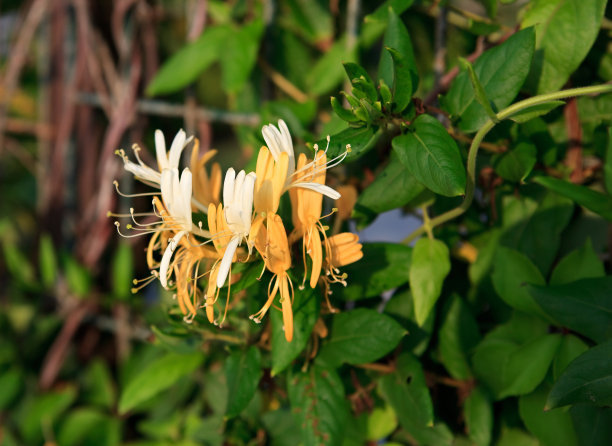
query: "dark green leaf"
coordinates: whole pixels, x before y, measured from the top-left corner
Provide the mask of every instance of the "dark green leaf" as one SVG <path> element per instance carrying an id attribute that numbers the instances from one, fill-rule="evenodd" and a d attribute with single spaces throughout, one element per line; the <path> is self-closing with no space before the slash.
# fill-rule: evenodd
<path id="1" fill-rule="evenodd" d="M 348 287 L 331 286 L 334 294 L 346 300 L 353 300 L 369 298 L 408 282 L 412 252 L 412 248 L 400 244 L 384 243 L 363 243 L 363 258 L 357 262 L 346 266 L 342 270 L 348 274 Z"/>
<path id="2" fill-rule="evenodd" d="M 545 279 L 537 268 L 526 256 L 515 250 L 503 247 L 499 247 L 495 256 L 494 269 L 492 276 L 493 284 L 498 295 L 510 306 L 524 312 L 536 315 L 545 316 L 545 314 L 531 296 L 525 284 L 545 285 Z"/>
<path id="3" fill-rule="evenodd" d="M 379 390 L 383 397 L 394 409 L 402 426 L 409 431 L 414 427 L 428 427 L 433 425 L 433 406 L 421 364 L 416 358 L 406 352 L 397 357 L 396 369 L 393 373 L 383 376 L 379 382 Z"/>
<path id="4" fill-rule="evenodd" d="M 291 376 L 288 387 L 290 404 L 298 425 L 302 432 L 302 444 L 307 445 L 334 445 L 341 444 L 349 412 L 348 402 L 345 398 L 344 390 L 342 382 L 334 370 L 327 369 L 314 365 L 306 372 L 295 373 Z"/>
<path id="5" fill-rule="evenodd" d="M 349 128 L 344 130 L 337 134 L 331 136 L 328 153 L 328 159 L 338 156 L 347 150 L 347 144 L 350 144 L 351 148 L 346 160 L 355 160 L 373 148 L 383 132 L 372 127 L 363 127 L 361 128 Z M 327 140 L 321 140 L 316 143 L 321 147 L 326 147 Z"/>
<path id="6" fill-rule="evenodd" d="M 606 189 L 609 194 L 612 194 L 612 127 L 608 127 L 608 143 L 606 147 L 606 152 L 604 168 L 605 181 Z"/>
<path id="7" fill-rule="evenodd" d="M 23 372 L 16 368 L 12 368 L 0 373 L 0 390 L 0 411 L 5 411 L 21 393 L 24 385 L 24 381 Z"/>
<path id="8" fill-rule="evenodd" d="M 171 58 L 165 62 L 147 87 L 147 94 L 153 96 L 175 92 L 184 88 L 196 80 L 198 76 L 220 57 L 220 50 L 231 31 L 227 26 L 209 26 L 201 36 L 194 42 L 187 45 L 173 54 Z"/>
<path id="9" fill-rule="evenodd" d="M 475 387 L 466 399 L 464 409 L 464 415 L 469 438 L 478 446 L 487 446 L 491 444 L 491 440 L 493 425 L 493 407 L 492 403 L 485 393 L 480 387 Z"/>
<path id="10" fill-rule="evenodd" d="M 534 390 L 543 380 L 556 353 L 561 341 L 561 336 L 557 335 L 546 334 L 547 325 L 526 316 L 516 314 L 510 322 L 499 326 L 488 334 L 476 348 L 473 360 L 473 369 L 477 377 L 491 389 L 497 400 L 512 396 L 527 394 Z"/>
<path id="11" fill-rule="evenodd" d="M 570 220 L 573 213 L 574 205 L 572 201 L 562 196 L 549 192 L 542 193 L 543 189 L 536 190 L 525 190 L 523 197 L 509 196 L 503 197 L 503 234 L 500 240 L 501 245 L 513 248 L 525 254 L 537 267 L 546 276 L 556 256 L 559 246 L 562 232 Z"/>
<path id="12" fill-rule="evenodd" d="M 353 216 L 360 220 L 361 224 L 365 224 L 369 223 L 380 213 L 403 206 L 418 196 L 425 189 L 403 165 L 392 157 L 388 165 L 379 173 L 374 181 L 364 190 L 360 194 L 354 208 Z M 393 189 L 394 193 L 387 193 Z"/>
<path id="13" fill-rule="evenodd" d="M 459 58 L 459 63 L 464 70 L 467 71 L 469 78 L 473 88 L 475 97 L 478 102 L 484 109 L 490 119 L 494 122 L 498 122 L 497 114 L 493 109 L 485 91 L 477 75 L 474 70 L 472 64 L 468 60 L 463 58 Z"/>
<path id="14" fill-rule="evenodd" d="M 378 98 L 378 94 L 374 84 L 366 70 L 356 63 L 348 62 L 343 64 L 347 75 L 354 88 L 358 90 L 361 94 L 372 102 L 375 102 Z"/>
<path id="15" fill-rule="evenodd" d="M 456 379 L 463 380 L 470 378 L 472 375 L 471 368 L 469 364 L 468 355 L 480 340 L 480 335 L 477 322 L 468 305 L 457 295 L 453 295 L 446 306 L 438 334 L 439 340 L 438 348 L 439 348 L 440 359 L 451 376 Z"/>
<path id="16" fill-rule="evenodd" d="M 317 358 L 330 366 L 340 365 L 343 361 L 352 364 L 361 364 L 375 361 L 393 350 L 406 332 L 395 320 L 374 310 L 362 308 L 338 314 L 334 317 L 332 330 L 330 339 L 325 343 Z"/>
<path id="17" fill-rule="evenodd" d="M 189 354 L 183 354 L 169 353 L 150 363 L 136 374 L 126 386 L 121 395 L 119 403 L 119 413 L 125 413 L 134 408 L 138 405 L 162 391 L 170 387 L 181 378 L 191 373 L 200 366 L 204 358 L 200 352 Z"/>
<path id="18" fill-rule="evenodd" d="M 580 0 L 537 0 L 530 3 L 522 23 L 522 27 L 536 26 L 537 41 L 536 52 L 531 70 L 529 74 L 528 84 L 533 92 L 539 94 L 555 91 L 562 87 L 586 56 L 596 39 L 605 10 L 606 0 L 594 0 L 587 2 Z M 571 44 L 568 44 L 568 36 L 572 36 Z"/>
<path id="19" fill-rule="evenodd" d="M 351 110 L 345 109 L 338 99 L 332 96 L 330 100 L 332 108 L 337 115 L 342 119 L 348 122 L 355 122 L 360 121 L 354 114 Z"/>
<path id="20" fill-rule="evenodd" d="M 92 278 L 89 270 L 80 264 L 74 257 L 67 255 L 65 258 L 65 264 L 64 264 L 66 279 L 70 291 L 79 297 L 83 298 L 89 294 L 92 284 Z"/>
<path id="21" fill-rule="evenodd" d="M 583 279 L 568 284 L 551 286 L 530 286 L 529 290 L 536 301 L 544 310 L 561 325 L 590 338 L 597 342 L 602 342 L 612 337 L 612 301 L 609 296 L 612 288 L 612 275 L 600 278 Z"/>
<path id="22" fill-rule="evenodd" d="M 414 0 L 386 0 L 372 13 L 365 17 L 362 29 L 360 33 L 360 42 L 366 47 L 371 46 L 378 37 L 382 35 L 388 28 L 388 12 L 391 8 L 396 14 L 401 14 L 411 6 L 414 2 Z"/>
<path id="23" fill-rule="evenodd" d="M 513 35 L 502 44 L 483 53 L 474 64 L 474 71 L 481 83 L 488 99 L 493 105 L 494 111 L 499 111 L 511 103 L 516 96 L 525 80 L 528 73 L 535 46 L 535 33 L 533 28 L 527 28 Z M 453 117 L 459 119 L 458 124 L 459 129 L 465 132 L 474 132 L 484 125 L 488 118 L 486 111 L 478 102 L 474 93 L 468 73 L 464 72 L 459 74 L 452 84 L 450 90 L 443 100 L 443 105 Z"/>
<path id="24" fill-rule="evenodd" d="M 388 50 L 381 53 L 378 72 L 379 76 L 388 86 L 392 87 L 394 101 L 396 104 L 396 111 L 400 112 L 406 107 L 418 85 L 419 79 L 411 39 L 407 29 L 399 17 L 391 7 L 388 11 L 388 22 L 383 43 L 383 46 Z"/>
<path id="25" fill-rule="evenodd" d="M 421 238 L 416 243 L 413 250 L 410 270 L 409 275 L 412 294 L 414 303 L 416 320 L 419 325 L 422 326 L 432 310 L 441 293 L 444 280 L 450 271 L 450 261 L 448 248 L 442 241 L 426 238 Z"/>
<path id="26" fill-rule="evenodd" d="M 116 298 L 126 298 L 130 296 L 132 287 L 133 275 L 133 264 L 132 249 L 130 245 L 126 243 L 120 243 L 113 258 L 112 265 L 112 277 L 113 291 Z"/>
<path id="27" fill-rule="evenodd" d="M 226 413 L 228 417 L 237 416 L 246 407 L 253 397 L 257 388 L 262 375 L 261 362 L 261 356 L 258 348 L 253 346 L 243 352 L 235 352 L 226 359 L 225 364 L 225 371 L 228 389 L 228 401 Z"/>
<path id="28" fill-rule="evenodd" d="M 524 123 L 533 119 L 540 116 L 544 115 L 548 113 L 559 106 L 566 104 L 562 101 L 552 101 L 545 103 L 531 106 L 513 114 L 507 118 L 515 122 L 520 123 Z"/>
<path id="29" fill-rule="evenodd" d="M 542 385 L 531 394 L 519 396 L 519 413 L 525 425 L 531 433 L 539 439 L 542 445 L 559 446 L 578 446 L 576 435 L 570 415 L 567 411 L 558 409 L 544 412 L 544 407 L 549 388 L 548 386 Z"/>
<path id="30" fill-rule="evenodd" d="M 537 151 L 536 146 L 530 143 L 522 142 L 512 149 L 498 156 L 494 157 L 493 162 L 494 167 L 499 176 L 509 181 L 518 182 L 522 182 L 529 175 L 536 163 Z"/>
<path id="31" fill-rule="evenodd" d="M 594 406 L 590 404 L 579 404 L 571 407 L 570 413 L 580 445 L 597 446 L 608 446 L 612 437 L 612 408 Z"/>
<path id="32" fill-rule="evenodd" d="M 612 341 L 608 341 L 587 351 L 570 363 L 553 387 L 548 397 L 546 405 L 547 409 L 551 409 L 571 404 L 586 403 L 603 406 L 612 404 L 612 360 Z"/>
<path id="33" fill-rule="evenodd" d="M 408 335 L 402 339 L 402 346 L 404 351 L 408 351 L 417 356 L 421 356 L 427 348 L 433 331 L 435 314 L 431 313 L 422 328 L 417 324 L 414 315 L 414 305 L 411 293 L 408 287 L 395 292 L 385 307 L 384 312 L 392 317 L 407 329 Z"/>
<path id="34" fill-rule="evenodd" d="M 535 438 L 531 436 L 522 430 L 515 428 L 509 428 L 503 427 L 501 434 L 496 446 L 541 446 L 540 442 Z"/>
<path id="35" fill-rule="evenodd" d="M 109 409 L 116 403 L 116 390 L 114 386 L 110 371 L 106 363 L 100 360 L 93 360 L 84 372 L 81 394 L 81 398 L 90 405 L 98 406 Z"/>
<path id="36" fill-rule="evenodd" d="M 612 221 L 612 197 L 609 195 L 575 184 L 555 178 L 542 176 L 536 176 L 533 181 L 557 193 L 573 200 L 579 204 L 607 219 Z"/>
<path id="37" fill-rule="evenodd" d="M 395 137 L 392 141 L 393 149 L 404 166 L 422 183 L 434 192 L 446 196 L 455 196 L 465 194 L 466 178 L 465 168 L 457 144 L 448 134 L 445 128 L 433 117 L 423 114 L 418 117 L 413 123 L 414 131 Z"/>
<path id="38" fill-rule="evenodd" d="M 590 238 L 588 238 L 582 247 L 571 252 L 561 259 L 553 271 L 550 280 L 550 285 L 559 285 L 586 278 L 601 277 L 605 276 L 605 270 L 603 264 L 593 249 Z"/>
<path id="39" fill-rule="evenodd" d="M 284 335 L 282 315 L 281 311 L 274 311 L 270 314 L 272 325 L 272 354 L 271 352 L 272 365 L 271 374 L 274 376 L 283 371 L 305 348 L 313 328 L 319 315 L 320 301 L 319 293 L 315 290 L 308 288 L 304 290 L 296 290 L 292 307 L 293 309 L 293 316 L 294 334 L 291 342 L 287 342 Z"/>
<path id="40" fill-rule="evenodd" d="M 92 445 L 90 446 L 112 446 L 120 443 L 120 427 L 119 420 L 110 417 L 94 409 L 88 408 L 79 408 L 69 413 L 64 419 L 57 435 L 57 443 L 63 446 Z"/>
<path id="41" fill-rule="evenodd" d="M 49 289 L 54 285 L 57 278 L 57 262 L 52 239 L 48 234 L 43 234 L 40 239 L 39 252 L 39 261 L 41 280 L 42 283 L 45 288 Z"/>
<path id="42" fill-rule="evenodd" d="M 553 378 L 557 380 L 569 364 L 580 355 L 588 350 L 589 346 L 581 339 L 574 335 L 568 334 L 569 335 L 564 335 L 558 352 L 553 361 Z"/>

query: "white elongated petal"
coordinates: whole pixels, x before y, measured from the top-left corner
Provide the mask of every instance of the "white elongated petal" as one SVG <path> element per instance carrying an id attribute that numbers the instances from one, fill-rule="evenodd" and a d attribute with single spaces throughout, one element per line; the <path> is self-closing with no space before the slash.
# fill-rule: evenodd
<path id="1" fill-rule="evenodd" d="M 262 130 L 262 134 L 266 143 L 266 145 L 270 151 L 274 159 L 278 161 L 280 154 L 280 142 L 277 138 L 278 131 L 272 124 L 263 126 Z"/>
<path id="2" fill-rule="evenodd" d="M 281 149 L 288 153 L 289 161 L 288 165 L 287 178 L 289 179 L 295 170 L 295 158 L 291 136 L 288 128 L 286 124 L 283 120 L 279 120 L 278 124 L 280 131 L 280 138 L 282 142 Z"/>
<path id="3" fill-rule="evenodd" d="M 224 182 L 223 193 L 223 202 L 226 207 L 232 202 L 234 194 L 235 172 L 233 168 L 229 168 L 226 173 Z"/>
<path id="4" fill-rule="evenodd" d="M 291 187 L 303 188 L 315 191 L 332 199 L 335 200 L 339 199 L 342 196 L 337 191 L 328 186 L 322 184 L 311 182 L 303 182 L 301 183 L 294 183 Z"/>
<path id="5" fill-rule="evenodd" d="M 189 169 L 185 168 L 182 173 L 180 181 L 180 185 L 182 204 L 182 211 L 183 215 L 186 220 L 185 224 L 186 228 L 191 226 L 191 208 L 192 186 L 192 175 Z"/>
<path id="6" fill-rule="evenodd" d="M 219 271 L 217 277 L 217 288 L 221 288 L 224 284 L 230 269 L 233 257 L 240 241 L 240 237 L 234 236 L 230 241 L 227 246 L 219 268 Z"/>
<path id="7" fill-rule="evenodd" d="M 160 187 L 163 201 L 171 213 L 170 207 L 174 197 L 173 186 L 174 181 L 173 179 L 174 175 L 174 171 L 170 169 L 163 169 L 161 175 L 161 182 Z"/>
<path id="8" fill-rule="evenodd" d="M 155 143 L 156 155 L 158 162 L 160 170 L 169 168 L 168 157 L 167 159 L 165 139 L 163 133 L 159 130 L 155 130 Z"/>
<path id="9" fill-rule="evenodd" d="M 237 175 L 235 180 L 233 197 L 231 201 L 231 206 L 240 206 L 243 186 L 244 180 L 246 175 L 244 170 L 241 170 Z"/>
<path id="10" fill-rule="evenodd" d="M 167 289 L 167 284 L 168 268 L 173 254 L 178 244 L 181 239 L 186 233 L 186 231 L 180 231 L 170 240 L 163 255 L 160 265 L 160 269 L 159 273 L 160 277 L 160 281 L 163 287 Z"/>
<path id="11" fill-rule="evenodd" d="M 176 135 L 172 143 L 169 154 L 168 161 L 170 168 L 178 168 L 179 163 L 181 154 L 186 142 L 186 136 L 185 132 L 181 129 Z"/>
<path id="12" fill-rule="evenodd" d="M 256 174 L 252 172 L 246 176 L 243 187 L 242 199 L 241 206 L 243 214 L 243 219 L 244 225 L 250 229 L 250 225 L 252 216 L 252 212 L 254 191 L 254 186 L 256 179 Z"/>

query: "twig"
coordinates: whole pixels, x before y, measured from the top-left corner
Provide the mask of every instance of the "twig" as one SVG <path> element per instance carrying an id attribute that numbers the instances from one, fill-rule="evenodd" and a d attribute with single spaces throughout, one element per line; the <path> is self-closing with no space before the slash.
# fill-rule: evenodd
<path id="1" fill-rule="evenodd" d="M 254 127 L 260 124 L 259 114 L 237 113 L 205 108 L 201 107 L 197 107 L 195 112 L 198 119 L 207 120 L 226 123 L 232 125 L 245 125 Z M 169 117 L 175 117 L 180 118 L 184 116 L 185 110 L 185 105 L 173 104 L 157 100 L 145 99 L 141 99 L 136 102 L 136 110 L 141 113 Z M 98 95 L 90 93 L 80 92 L 75 97 L 76 102 L 93 106 L 100 107 L 102 101 Z"/>
<path id="2" fill-rule="evenodd" d="M 297 87 L 281 74 L 272 68 L 266 61 L 261 58 L 258 59 L 258 64 L 262 70 L 270 79 L 275 85 L 293 99 L 301 103 L 308 101 L 308 96 L 299 89 Z"/>
<path id="3" fill-rule="evenodd" d="M 48 7 L 48 0 L 34 0 L 30 7 L 24 20 L 20 28 L 21 32 L 19 33 L 15 44 L 10 52 L 10 56 L 5 73 L 1 81 L 4 90 L 3 99 L 0 103 L 0 154 L 2 150 L 4 133 L 9 104 L 17 86 L 18 79 L 27 57 L 27 51 L 38 28 L 44 17 Z"/>

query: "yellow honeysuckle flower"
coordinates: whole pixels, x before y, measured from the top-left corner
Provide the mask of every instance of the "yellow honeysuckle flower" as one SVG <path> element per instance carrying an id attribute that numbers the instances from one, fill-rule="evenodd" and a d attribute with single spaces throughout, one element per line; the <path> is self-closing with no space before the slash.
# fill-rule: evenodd
<path id="1" fill-rule="evenodd" d="M 207 209 L 200 209 L 206 213 L 209 203 L 217 204 L 220 200 L 220 192 L 222 176 L 221 169 L 219 163 L 213 163 L 211 167 L 210 176 L 205 168 L 206 164 L 217 152 L 216 150 L 210 150 L 199 158 L 199 141 L 195 137 L 190 160 L 190 166 L 193 177 L 193 197 L 196 201 L 192 204 L 200 203 Z"/>
<path id="2" fill-rule="evenodd" d="M 283 319 L 285 338 L 290 343 L 293 337 L 293 319 L 292 306 L 294 290 L 287 271 L 291 266 L 291 259 L 289 246 L 285 228 L 280 217 L 274 213 L 267 217 L 267 224 L 259 230 L 255 239 L 255 247 L 264 259 L 266 268 L 274 274 L 268 287 L 268 298 L 261 310 L 249 317 L 259 324 L 274 301 L 276 295 L 280 290 L 280 300 Z"/>

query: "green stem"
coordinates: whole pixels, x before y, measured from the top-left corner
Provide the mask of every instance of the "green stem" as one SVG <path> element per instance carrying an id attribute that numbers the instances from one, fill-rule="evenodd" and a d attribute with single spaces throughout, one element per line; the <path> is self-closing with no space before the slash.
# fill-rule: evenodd
<path id="1" fill-rule="evenodd" d="M 470 146 L 468 153 L 466 188 L 464 201 L 459 206 L 436 217 L 428 221 L 427 228 L 425 224 L 418 228 L 401 242 L 405 244 L 408 244 L 421 235 L 428 229 L 432 229 L 437 226 L 445 222 L 453 219 L 464 213 L 470 206 L 473 200 L 475 188 L 476 162 L 478 152 L 480 145 L 487 134 L 496 124 L 490 118 L 476 134 Z M 576 88 L 541 95 L 520 101 L 511 105 L 498 113 L 497 116 L 498 122 L 506 119 L 521 111 L 530 107 L 561 99 L 566 99 L 571 97 L 612 92 L 612 84 L 604 84 L 595 86 Z"/>

